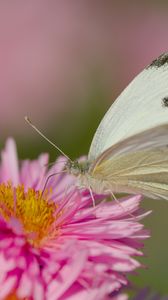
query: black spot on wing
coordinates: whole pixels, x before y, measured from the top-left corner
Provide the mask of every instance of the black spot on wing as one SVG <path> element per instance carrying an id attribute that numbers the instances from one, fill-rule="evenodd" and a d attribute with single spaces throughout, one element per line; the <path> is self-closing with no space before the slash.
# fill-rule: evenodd
<path id="1" fill-rule="evenodd" d="M 168 107 L 168 96 L 164 97 L 162 100 L 162 104 L 164 107 Z"/>
<path id="2" fill-rule="evenodd" d="M 147 68 L 147 69 L 152 68 L 159 68 L 167 64 L 168 64 L 168 53 L 164 53 L 159 56 L 159 57 L 152 61 L 152 62 Z"/>

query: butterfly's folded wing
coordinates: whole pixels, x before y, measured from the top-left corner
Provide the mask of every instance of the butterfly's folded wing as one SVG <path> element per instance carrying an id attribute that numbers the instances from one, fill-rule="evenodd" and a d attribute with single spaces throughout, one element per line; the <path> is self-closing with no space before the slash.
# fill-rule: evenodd
<path id="1" fill-rule="evenodd" d="M 89 160 L 93 161 L 105 151 L 113 145 L 129 137 L 151 128 L 159 126 L 168 122 L 168 107 L 165 103 L 165 101 L 168 97 L 168 53 L 165 53 L 156 59 L 135 78 L 122 93 L 112 105 L 102 120 L 94 136 L 89 152 Z"/>
<path id="2" fill-rule="evenodd" d="M 146 131 L 125 140 L 111 147 L 102 154 L 93 165 L 90 171 L 91 175 L 96 179 L 105 181 L 106 189 L 115 192 L 140 193 L 152 198 L 159 199 L 168 199 L 168 125 L 164 126 L 160 126 Z"/>

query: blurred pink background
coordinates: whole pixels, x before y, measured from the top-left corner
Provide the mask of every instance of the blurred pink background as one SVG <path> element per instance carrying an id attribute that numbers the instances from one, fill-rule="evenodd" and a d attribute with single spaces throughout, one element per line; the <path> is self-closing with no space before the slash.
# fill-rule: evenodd
<path id="1" fill-rule="evenodd" d="M 89 109 L 90 102 L 89 89 L 94 79 L 103 87 L 106 93 L 102 100 L 108 107 L 115 98 L 134 76 L 147 64 L 154 58 L 168 49 L 168 38 L 167 33 L 168 23 L 167 12 L 168 6 L 154 1 L 129 1 L 112 1 L 76 0 L 64 1 L 4 1 L 0 3 L 0 100 L 1 107 L 0 114 L 0 135 L 5 136 L 11 134 L 15 135 L 32 134 L 26 127 L 23 119 L 24 115 L 30 115 L 36 123 L 43 128 L 61 125 L 61 119 L 75 111 L 78 115 Z M 96 105 L 104 105 L 99 101 Z"/>

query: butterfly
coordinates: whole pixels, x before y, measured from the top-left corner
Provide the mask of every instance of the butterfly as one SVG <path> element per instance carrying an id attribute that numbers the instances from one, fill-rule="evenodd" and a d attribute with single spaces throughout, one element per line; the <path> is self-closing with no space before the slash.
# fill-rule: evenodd
<path id="1" fill-rule="evenodd" d="M 168 53 L 164 53 L 154 60 L 131 82 L 111 106 L 100 123 L 92 140 L 87 160 L 83 162 L 77 160 L 73 161 L 69 158 L 65 167 L 66 171 L 76 176 L 80 186 L 84 186 L 97 193 L 122 193 L 141 194 L 154 199 L 168 199 Z M 33 127 L 42 135 L 42 133 L 26 118 L 30 125 Z M 67 155 L 54 144 L 55 147 L 66 156 Z M 51 144 L 52 143 L 43 135 Z"/>

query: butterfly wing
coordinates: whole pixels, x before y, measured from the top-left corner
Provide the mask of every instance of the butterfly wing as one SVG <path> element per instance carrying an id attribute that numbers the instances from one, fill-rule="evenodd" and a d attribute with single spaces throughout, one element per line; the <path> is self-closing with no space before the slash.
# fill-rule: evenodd
<path id="1" fill-rule="evenodd" d="M 168 96 L 168 53 L 165 53 L 156 59 L 135 78 L 122 93 L 112 105 L 102 120 L 94 136 L 88 155 L 89 160 L 93 161 L 105 151 L 113 145 L 129 137 L 151 128 L 156 127 L 163 124 L 168 123 L 168 108 L 164 101 Z"/>
<path id="2" fill-rule="evenodd" d="M 146 131 L 129 138 L 113 146 L 104 152 L 95 162 L 90 170 L 91 176 L 95 179 L 104 181 L 106 190 L 110 190 L 114 192 L 140 193 L 152 198 L 159 199 L 168 199 L 168 125 L 164 125 Z"/>

